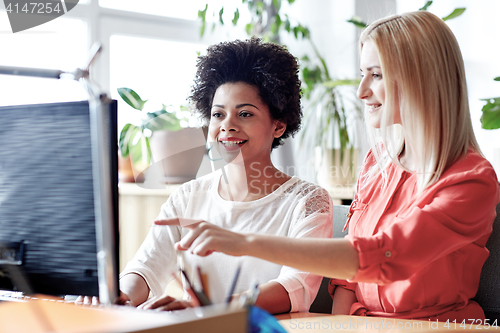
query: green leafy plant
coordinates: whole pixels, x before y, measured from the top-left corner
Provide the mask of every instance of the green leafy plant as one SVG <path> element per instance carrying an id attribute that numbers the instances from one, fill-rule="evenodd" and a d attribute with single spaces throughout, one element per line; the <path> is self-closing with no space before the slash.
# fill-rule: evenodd
<path id="1" fill-rule="evenodd" d="M 353 24 L 357 27 L 362 29 L 367 28 L 368 24 L 364 22 L 362 18 L 358 16 L 353 16 L 352 18 L 347 21 L 348 22 Z M 448 15 L 442 18 L 444 22 L 445 21 L 455 18 L 463 14 L 466 9 L 466 8 L 461 7 L 463 8 L 456 8 Z M 427 1 L 423 7 L 419 8 L 419 10 L 423 10 L 427 11 L 430 6 L 432 5 L 433 1 Z"/>
<path id="2" fill-rule="evenodd" d="M 140 164 L 144 168 L 149 165 L 151 156 L 149 140 L 154 131 L 164 130 L 175 131 L 182 129 L 181 121 L 186 119 L 182 117 L 178 117 L 175 113 L 167 111 L 167 106 L 163 104 L 161 110 L 150 112 L 144 112 L 144 106 L 148 100 L 144 100 L 133 90 L 129 88 L 117 88 L 118 92 L 120 96 L 128 105 L 142 113 L 141 118 L 141 125 L 135 125 L 128 122 L 121 130 L 118 143 L 121 155 L 125 158 L 130 156 L 131 160 L 134 165 Z M 188 107 L 182 105 L 179 111 L 189 111 Z"/>
<path id="3" fill-rule="evenodd" d="M 500 97 L 495 97 L 497 98 L 481 99 L 486 102 L 482 109 L 482 114 L 481 118 L 482 128 L 485 129 L 500 129 Z M 497 77 L 493 80 L 500 81 L 500 77 Z"/>
<path id="4" fill-rule="evenodd" d="M 307 27 L 293 21 L 282 9 L 283 0 L 242 0 L 242 5 L 246 5 L 250 15 L 250 21 L 245 24 L 245 30 L 248 36 L 258 36 L 269 42 L 280 43 L 280 33 L 290 34 L 297 40 L 305 40 L 311 47 L 313 54 L 301 58 L 300 64 L 304 98 L 308 100 L 303 129 L 299 138 L 301 147 L 315 145 L 324 147 L 327 142 L 333 142 L 328 136 L 334 135 L 333 141 L 340 144 L 341 149 L 352 147 L 352 139 L 349 134 L 347 117 L 349 112 L 344 106 L 344 98 L 339 86 L 359 85 L 359 79 L 337 79 L 332 76 L 325 60 L 312 40 L 310 31 Z M 200 36 L 204 35 L 208 23 L 207 18 L 209 5 L 207 3 L 203 10 L 198 10 L 198 16 L 201 21 Z M 212 32 L 216 26 L 225 24 L 223 17 L 224 7 L 213 10 L 212 15 L 215 19 L 212 24 Z M 233 12 L 231 23 L 236 27 L 240 18 L 240 13 L 244 8 L 239 7 Z M 319 106 L 321 110 L 318 118 L 315 114 Z M 296 0 L 286 0 L 291 5 Z M 314 137 L 311 143 L 310 136 L 314 132 Z M 354 111 L 360 113 L 359 105 Z M 332 126 L 338 130 L 331 131 Z M 345 156 L 341 154 L 341 159 Z"/>

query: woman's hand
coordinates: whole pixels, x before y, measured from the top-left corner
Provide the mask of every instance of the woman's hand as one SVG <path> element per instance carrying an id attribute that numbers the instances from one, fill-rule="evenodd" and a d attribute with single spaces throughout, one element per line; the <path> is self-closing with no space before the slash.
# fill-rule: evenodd
<path id="1" fill-rule="evenodd" d="M 193 307 L 193 304 L 188 301 L 184 300 L 179 300 L 167 295 L 160 296 L 154 297 L 145 302 L 137 307 L 138 309 L 149 310 L 168 311 L 181 310 L 186 308 Z"/>
<path id="2" fill-rule="evenodd" d="M 100 304 L 99 297 L 95 296 L 79 296 L 74 301 L 75 305 L 95 306 L 99 306 Z M 122 292 L 121 291 L 118 297 L 114 302 L 114 304 L 119 305 L 132 305 L 129 296 Z"/>
<path id="3" fill-rule="evenodd" d="M 207 256 L 214 252 L 222 252 L 229 255 L 236 256 L 246 255 L 245 249 L 249 243 L 251 235 L 244 235 L 226 230 L 204 221 L 173 218 L 153 222 L 157 225 L 170 225 L 181 226 L 190 229 L 189 233 L 183 238 L 175 244 L 176 249 L 182 251 L 189 251 L 194 254 L 201 256 Z"/>
<path id="4" fill-rule="evenodd" d="M 118 305 L 132 305 L 132 303 L 128 295 L 122 292 L 120 292 L 120 294 L 118 298 L 116 299 L 115 304 Z"/>
<path id="5" fill-rule="evenodd" d="M 95 306 L 96 306 L 100 305 L 99 298 L 96 296 L 84 296 L 80 295 L 74 300 L 75 305 Z"/>

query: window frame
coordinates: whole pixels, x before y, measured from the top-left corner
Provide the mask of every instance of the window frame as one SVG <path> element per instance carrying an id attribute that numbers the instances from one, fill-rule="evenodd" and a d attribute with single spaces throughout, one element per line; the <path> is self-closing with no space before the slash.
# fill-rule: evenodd
<path id="1" fill-rule="evenodd" d="M 190 43 L 214 44 L 228 38 L 228 34 L 235 34 L 228 29 L 219 28 L 211 34 L 206 34 L 202 39 L 199 35 L 200 23 L 196 20 L 190 20 L 146 14 L 101 7 L 98 0 L 89 0 L 89 2 L 77 5 L 74 9 L 67 13 L 65 17 L 80 19 L 86 21 L 88 25 L 88 50 L 95 43 L 99 43 L 102 47 L 100 54 L 91 68 L 91 79 L 98 84 L 101 90 L 109 95 L 110 91 L 110 39 L 112 35 L 125 35 L 129 36 Z M 240 35 L 236 37 L 245 37 Z"/>

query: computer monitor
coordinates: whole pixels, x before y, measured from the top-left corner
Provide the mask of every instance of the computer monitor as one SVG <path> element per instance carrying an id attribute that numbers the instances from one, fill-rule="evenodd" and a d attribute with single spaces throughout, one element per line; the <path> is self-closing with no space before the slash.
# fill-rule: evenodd
<path id="1" fill-rule="evenodd" d="M 108 302 L 118 295 L 118 185 L 117 158 L 117 103 L 101 96 L 101 101 L 89 105 L 88 101 L 0 107 L 0 200 L 0 289 L 22 288 L 22 281 L 14 272 L 21 273 L 32 292 L 51 295 L 77 295 L 100 296 L 102 301 Z"/>

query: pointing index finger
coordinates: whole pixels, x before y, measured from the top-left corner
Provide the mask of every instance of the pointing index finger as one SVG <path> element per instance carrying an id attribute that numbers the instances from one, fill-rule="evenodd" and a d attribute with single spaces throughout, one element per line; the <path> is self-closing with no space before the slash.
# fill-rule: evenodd
<path id="1" fill-rule="evenodd" d="M 157 220 L 153 223 L 156 225 L 169 225 L 185 227 L 191 229 L 193 228 L 198 224 L 204 221 L 203 220 L 178 217 L 173 217 L 175 218 L 169 218 L 162 220 Z"/>

